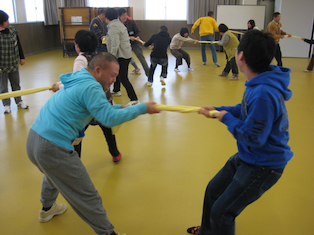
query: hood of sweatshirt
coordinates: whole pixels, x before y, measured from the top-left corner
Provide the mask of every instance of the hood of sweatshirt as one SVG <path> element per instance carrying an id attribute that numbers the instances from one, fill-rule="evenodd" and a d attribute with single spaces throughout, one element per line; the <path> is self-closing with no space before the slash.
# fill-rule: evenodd
<path id="1" fill-rule="evenodd" d="M 253 87 L 260 84 L 267 85 L 275 88 L 279 90 L 283 96 L 285 101 L 287 101 L 291 98 L 292 94 L 292 92 L 288 87 L 290 83 L 290 75 L 291 69 L 283 67 L 276 66 L 274 65 L 270 65 L 271 69 L 271 70 L 260 74 L 256 76 L 245 84 L 248 87 Z"/>
<path id="2" fill-rule="evenodd" d="M 86 82 L 88 80 L 95 80 L 95 78 L 84 68 L 79 71 L 71 73 L 68 73 L 60 75 L 60 81 L 64 84 L 64 88 L 68 88 L 73 86 L 74 85 L 82 82 Z"/>
<path id="3" fill-rule="evenodd" d="M 167 32 L 162 32 L 164 31 L 160 32 L 159 31 L 159 35 L 163 37 L 170 37 L 169 33 Z"/>

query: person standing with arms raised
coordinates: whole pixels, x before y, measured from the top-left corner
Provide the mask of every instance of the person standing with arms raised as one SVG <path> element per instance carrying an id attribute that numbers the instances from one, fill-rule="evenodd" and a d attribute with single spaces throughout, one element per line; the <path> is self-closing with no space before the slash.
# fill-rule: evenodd
<path id="1" fill-rule="evenodd" d="M 200 29 L 199 31 L 200 37 L 200 41 L 214 41 L 214 31 L 219 31 L 218 28 L 216 20 L 213 17 L 213 12 L 209 11 L 206 17 L 202 17 L 197 20 L 192 27 L 191 31 L 191 35 L 193 35 L 196 28 L 200 25 Z M 212 44 L 208 44 L 212 53 L 212 58 L 214 63 L 217 67 L 221 67 L 217 61 L 217 55 L 215 45 Z M 201 49 L 203 65 L 206 65 L 207 60 L 206 55 L 206 45 L 205 43 L 201 43 Z"/>

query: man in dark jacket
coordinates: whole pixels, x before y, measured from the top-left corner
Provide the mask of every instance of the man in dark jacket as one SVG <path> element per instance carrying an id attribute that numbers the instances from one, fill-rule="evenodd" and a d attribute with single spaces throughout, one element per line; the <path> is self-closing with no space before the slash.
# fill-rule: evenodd
<path id="1" fill-rule="evenodd" d="M 105 21 L 105 11 L 103 8 L 99 13 L 99 15 L 93 19 L 92 20 L 90 24 L 89 29 L 90 31 L 94 32 L 98 40 L 98 45 L 96 49 L 97 54 L 98 53 L 103 52 L 107 52 L 107 49 L 106 44 L 104 44 L 102 43 L 107 34 L 107 24 Z"/>
<path id="2" fill-rule="evenodd" d="M 166 26 L 161 26 L 158 34 L 154 34 L 144 45 L 146 47 L 151 46 L 149 45 L 154 44 L 153 50 L 150 56 L 151 56 L 151 65 L 150 67 L 148 79 L 147 86 L 151 87 L 153 83 L 153 77 L 156 66 L 159 64 L 162 66 L 162 70 L 160 78 L 160 81 L 162 85 L 166 85 L 165 80 L 164 80 L 167 76 L 168 59 L 167 52 L 167 48 L 169 45 L 171 41 L 171 39 L 169 35 L 168 30 Z"/>

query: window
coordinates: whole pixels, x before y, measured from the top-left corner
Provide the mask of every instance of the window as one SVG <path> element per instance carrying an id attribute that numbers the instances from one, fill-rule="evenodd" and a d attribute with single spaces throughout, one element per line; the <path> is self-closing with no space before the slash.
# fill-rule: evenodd
<path id="1" fill-rule="evenodd" d="M 13 0 L 8 0 L 10 1 L 2 1 L 1 4 L 1 10 L 2 10 L 6 13 L 8 14 L 9 18 L 9 22 L 11 23 L 15 23 L 15 17 L 13 4 Z"/>
<path id="2" fill-rule="evenodd" d="M 27 22 L 38 21 L 44 21 L 43 1 L 44 0 L 24 0 L 25 6 L 26 16 Z"/>
<path id="3" fill-rule="evenodd" d="M 127 0 L 89 0 L 89 6 L 92 7 L 128 7 L 129 5 L 129 1 Z"/>
<path id="4" fill-rule="evenodd" d="M 158 0 L 160 1 L 152 0 L 146 0 L 145 13 L 145 19 L 148 20 L 186 20 L 187 18 L 187 0 Z"/>

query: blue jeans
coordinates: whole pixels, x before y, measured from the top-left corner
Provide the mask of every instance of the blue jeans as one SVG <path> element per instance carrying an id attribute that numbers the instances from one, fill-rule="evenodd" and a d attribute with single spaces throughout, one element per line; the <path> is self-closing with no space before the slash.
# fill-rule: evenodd
<path id="1" fill-rule="evenodd" d="M 212 55 L 213 62 L 216 63 L 217 61 L 217 56 L 216 49 L 214 44 L 208 44 L 210 48 Z M 207 61 L 206 54 L 206 44 L 208 43 L 201 43 L 201 49 L 202 57 L 202 61 L 205 62 Z M 213 40 L 213 35 L 211 34 L 207 34 L 209 35 L 201 36 L 200 37 L 200 41 L 213 41 L 214 39 Z"/>
<path id="2" fill-rule="evenodd" d="M 238 153 L 231 157 L 225 165 L 209 183 L 206 189 L 204 200 L 202 222 L 200 229 L 200 235 L 235 235 L 235 219 L 243 210 L 246 206 L 257 200 L 260 196 L 274 185 L 282 175 L 284 168 L 276 169 L 271 169 L 267 167 L 249 164 L 240 159 Z"/>
<path id="3" fill-rule="evenodd" d="M 153 82 L 153 78 L 154 72 L 158 63 L 159 64 L 162 66 L 161 76 L 166 79 L 167 75 L 168 59 L 166 58 L 151 58 L 151 67 L 150 65 L 148 80 L 149 82 Z"/>
<path id="4" fill-rule="evenodd" d="M 107 47 L 103 47 L 99 48 L 97 46 L 96 50 L 97 54 L 101 53 L 102 52 L 108 52 L 107 49 Z"/>

